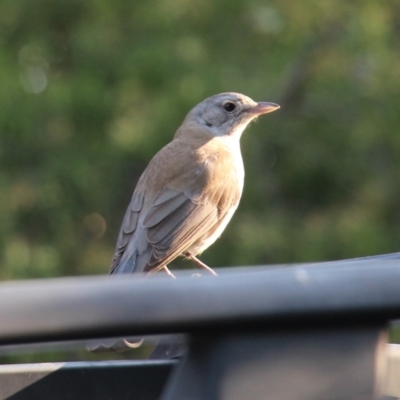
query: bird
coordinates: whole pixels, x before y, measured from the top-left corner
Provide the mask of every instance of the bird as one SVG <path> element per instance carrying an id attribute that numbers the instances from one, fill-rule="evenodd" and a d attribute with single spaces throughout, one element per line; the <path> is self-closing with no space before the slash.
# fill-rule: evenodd
<path id="1" fill-rule="evenodd" d="M 191 260 L 201 267 L 216 275 L 214 271 L 196 257 L 214 243 L 222 233 L 231 219 L 239 204 L 244 184 L 244 170 L 240 146 L 240 138 L 247 125 L 259 116 L 272 112 L 280 108 L 278 104 L 267 102 L 256 102 L 241 93 L 228 92 L 215 95 L 202 101 L 189 112 L 170 143 L 164 147 L 154 156 L 141 176 L 134 191 L 122 222 L 110 271 L 111 275 L 141 274 L 147 276 L 160 270 L 164 270 L 174 279 L 174 275 L 168 268 L 168 264 L 180 255 Z M 94 352 L 123 351 L 141 346 L 143 339 L 136 337 L 120 338 L 97 339 L 87 342 L 87 350 Z M 178 335 L 160 338 L 150 358 L 170 358 L 182 354 L 186 341 Z"/>
<path id="2" fill-rule="evenodd" d="M 167 267 L 174 259 L 181 256 L 194 262 L 214 274 L 216 273 L 196 257 L 214 243 L 220 236 L 231 219 L 239 204 L 244 184 L 244 169 L 240 146 L 240 138 L 247 125 L 261 115 L 273 112 L 281 107 L 277 104 L 269 102 L 255 102 L 249 97 L 239 93 L 227 92 L 208 97 L 193 108 L 187 115 L 171 141 L 154 156 L 139 179 L 122 222 L 117 241 L 115 252 L 110 269 L 110 274 L 114 275 L 138 273 L 148 275 L 164 269 L 173 278 L 175 277 Z"/>

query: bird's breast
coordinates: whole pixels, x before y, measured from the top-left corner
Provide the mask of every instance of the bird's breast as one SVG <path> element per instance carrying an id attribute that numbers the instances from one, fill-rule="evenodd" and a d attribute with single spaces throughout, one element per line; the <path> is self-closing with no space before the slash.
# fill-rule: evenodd
<path id="1" fill-rule="evenodd" d="M 218 137 L 211 141 L 201 148 L 198 151 L 199 166 L 197 171 L 198 175 L 204 174 L 204 177 L 211 186 L 226 184 L 224 185 L 233 184 L 242 190 L 244 179 L 244 170 L 242 157 L 239 142 Z"/>

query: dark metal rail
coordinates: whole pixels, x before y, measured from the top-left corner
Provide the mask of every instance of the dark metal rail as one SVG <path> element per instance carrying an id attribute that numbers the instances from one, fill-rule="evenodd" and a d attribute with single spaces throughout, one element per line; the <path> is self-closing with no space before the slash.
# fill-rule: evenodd
<path id="1" fill-rule="evenodd" d="M 219 276 L 215 277 L 206 275 L 196 279 L 187 274 L 178 274 L 178 280 L 165 278 L 139 279 L 129 277 L 117 279 L 108 277 L 51 279 L 22 282 L 0 283 L 0 344 L 34 341 L 68 340 L 95 337 L 177 332 L 189 332 L 212 329 L 231 329 L 229 325 L 258 324 L 304 324 L 306 320 L 318 325 L 331 321 L 356 318 L 360 323 L 400 318 L 400 256 L 389 257 L 321 264 L 292 266 L 277 268 L 260 267 L 243 270 L 218 270 Z"/>
<path id="2" fill-rule="evenodd" d="M 246 268 L 219 270 L 219 277 L 205 275 L 200 278 L 192 278 L 189 273 L 179 273 L 177 281 L 159 275 L 146 280 L 133 277 L 112 278 L 108 277 L 53 279 L 0 284 L 0 344 L 9 344 L 181 332 L 187 332 L 190 336 L 189 352 L 165 390 L 163 399 L 226 400 L 275 398 L 296 399 L 322 398 L 327 399 L 372 399 L 379 391 L 382 381 L 382 366 L 385 362 L 384 341 L 387 323 L 393 319 L 400 318 L 400 254 L 396 254 L 344 261 L 304 265 Z"/>

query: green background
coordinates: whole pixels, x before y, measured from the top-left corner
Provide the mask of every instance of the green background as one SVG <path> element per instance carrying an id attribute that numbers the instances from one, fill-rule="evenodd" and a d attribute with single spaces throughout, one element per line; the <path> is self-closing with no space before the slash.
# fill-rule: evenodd
<path id="1" fill-rule="evenodd" d="M 400 111 L 400 5 L 399 1 L 281 0 L 272 1 L 136 0 L 1 0 L 0 9 L 0 280 L 107 273 L 121 221 L 137 179 L 153 155 L 170 140 L 188 111 L 201 100 L 218 92 L 239 91 L 257 100 L 278 102 L 282 109 L 251 125 L 241 140 L 247 177 L 241 205 L 221 239 L 201 256 L 210 267 L 332 260 L 398 251 L 400 247 Z"/>

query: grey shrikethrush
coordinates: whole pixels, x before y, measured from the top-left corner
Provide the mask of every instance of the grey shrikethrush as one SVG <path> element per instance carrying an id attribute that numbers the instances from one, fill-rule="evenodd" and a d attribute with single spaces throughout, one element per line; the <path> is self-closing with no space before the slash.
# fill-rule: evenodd
<path id="1" fill-rule="evenodd" d="M 195 257 L 214 243 L 226 227 L 238 206 L 244 183 L 244 170 L 240 146 L 240 137 L 247 125 L 258 116 L 277 110 L 279 105 L 267 102 L 256 102 L 242 94 L 229 92 L 215 95 L 206 99 L 193 108 L 188 114 L 172 140 L 155 155 L 140 178 L 136 187 L 122 223 L 110 272 L 111 274 L 134 273 L 152 273 L 162 269 L 173 276 L 166 266 L 178 256 L 183 256 L 195 262 L 200 266 L 214 272 Z"/>

